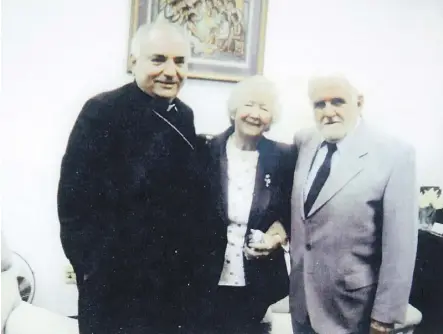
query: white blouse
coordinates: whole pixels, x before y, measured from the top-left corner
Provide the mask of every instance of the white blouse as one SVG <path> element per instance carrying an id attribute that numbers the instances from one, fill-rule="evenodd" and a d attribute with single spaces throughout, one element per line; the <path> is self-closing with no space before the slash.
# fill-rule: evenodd
<path id="1" fill-rule="evenodd" d="M 228 140 L 226 146 L 227 159 L 228 191 L 228 216 L 230 223 L 227 228 L 227 239 L 228 241 L 225 253 L 225 259 L 223 268 L 219 282 L 219 285 L 236 286 L 246 286 L 243 259 L 243 250 L 251 206 L 252 204 L 258 158 L 258 151 L 247 151 L 236 148 L 232 135 Z"/>

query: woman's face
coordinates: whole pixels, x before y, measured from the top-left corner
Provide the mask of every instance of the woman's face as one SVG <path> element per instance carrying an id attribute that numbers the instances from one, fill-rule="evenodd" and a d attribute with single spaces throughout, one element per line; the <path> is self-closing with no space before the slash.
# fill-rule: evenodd
<path id="1" fill-rule="evenodd" d="M 255 137 L 262 136 L 264 132 L 268 130 L 270 126 L 272 119 L 272 112 L 271 108 L 272 106 L 269 102 L 261 100 L 253 99 L 248 99 L 244 104 L 237 108 L 234 119 L 235 129 L 237 131 L 244 137 Z"/>

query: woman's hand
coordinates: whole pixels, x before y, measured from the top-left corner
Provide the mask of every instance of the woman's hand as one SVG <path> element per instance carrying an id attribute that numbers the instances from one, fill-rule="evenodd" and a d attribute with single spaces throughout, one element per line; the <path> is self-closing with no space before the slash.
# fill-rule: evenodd
<path id="1" fill-rule="evenodd" d="M 258 233 L 251 229 L 252 234 L 249 238 L 248 243 L 244 250 L 247 258 L 260 258 L 268 256 L 271 252 L 286 243 L 287 236 L 285 230 L 280 222 L 276 221 L 271 226 L 266 233 L 261 232 L 261 238 L 253 237 Z M 257 232 L 260 233 L 260 231 Z"/>

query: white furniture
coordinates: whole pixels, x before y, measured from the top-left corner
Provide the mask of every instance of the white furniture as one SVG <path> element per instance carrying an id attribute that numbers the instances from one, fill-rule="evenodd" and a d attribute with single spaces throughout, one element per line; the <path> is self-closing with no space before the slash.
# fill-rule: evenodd
<path id="1" fill-rule="evenodd" d="M 20 296 L 17 278 L 18 268 L 14 265 L 14 261 L 13 257 L 8 259 L 2 254 L 1 291 L 1 330 L 2 334 L 79 334 L 77 321 L 42 308 L 35 306 L 23 301 Z M 8 266 L 3 266 L 6 262 Z"/>

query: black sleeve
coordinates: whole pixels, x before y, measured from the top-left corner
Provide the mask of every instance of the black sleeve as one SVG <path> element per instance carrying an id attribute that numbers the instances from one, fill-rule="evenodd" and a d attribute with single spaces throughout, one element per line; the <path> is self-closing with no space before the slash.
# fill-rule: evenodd
<path id="1" fill-rule="evenodd" d="M 117 198 L 116 188 L 113 184 L 110 171 L 111 165 L 111 149 L 112 123 L 110 119 L 111 107 L 98 99 L 91 99 L 84 106 L 76 122 L 69 138 L 66 151 L 62 161 L 58 192 L 58 212 L 60 223 L 60 233 L 62 245 L 66 255 L 77 272 L 88 274 L 95 270 L 105 254 L 115 233 Z"/>
<path id="2" fill-rule="evenodd" d="M 282 174 L 281 197 L 280 203 L 281 221 L 286 231 L 289 238 L 291 233 L 291 201 L 293 184 L 294 174 L 295 167 L 298 155 L 298 150 L 295 145 L 285 146 L 282 156 L 280 169 Z"/>
<path id="3" fill-rule="evenodd" d="M 185 136 L 192 144 L 194 146 L 196 145 L 197 137 L 194 122 L 194 113 L 192 109 L 188 106 L 182 102 L 180 102 L 179 107 L 180 113 L 182 118 L 179 122 L 178 127 L 180 131 L 182 131 Z"/>

